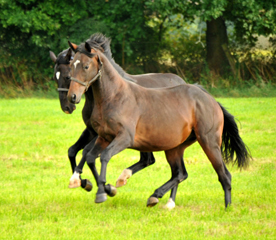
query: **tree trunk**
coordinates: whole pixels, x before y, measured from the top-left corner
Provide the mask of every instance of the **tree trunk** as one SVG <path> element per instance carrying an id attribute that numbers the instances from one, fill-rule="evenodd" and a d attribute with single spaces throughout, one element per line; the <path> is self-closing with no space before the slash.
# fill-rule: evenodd
<path id="1" fill-rule="evenodd" d="M 212 74 L 217 75 L 223 75 L 228 72 L 230 68 L 228 60 L 226 55 L 222 47 L 222 45 L 224 45 L 228 46 L 228 39 L 226 27 L 224 19 L 220 17 L 216 19 L 212 19 L 211 21 L 207 21 L 206 41 L 207 45 L 206 47 L 207 51 L 207 62 Z"/>

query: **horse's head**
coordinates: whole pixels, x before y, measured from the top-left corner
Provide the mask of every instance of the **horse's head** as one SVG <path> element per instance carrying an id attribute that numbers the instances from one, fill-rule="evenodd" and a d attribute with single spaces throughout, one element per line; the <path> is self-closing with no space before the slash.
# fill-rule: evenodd
<path id="1" fill-rule="evenodd" d="M 55 64 L 54 71 L 54 75 L 53 77 L 55 81 L 56 81 L 58 86 L 57 90 L 59 91 L 59 97 L 61 108 L 65 113 L 70 114 L 76 109 L 75 105 L 69 102 L 67 98 L 67 93 L 69 89 L 70 83 L 70 69 L 69 65 L 70 61 L 73 56 L 72 50 L 70 48 L 65 50 L 58 55 L 58 58 L 51 50 L 50 53 L 50 57 Z"/>
<path id="2" fill-rule="evenodd" d="M 77 45 L 68 41 L 70 47 L 75 53 L 74 59 L 70 62 L 71 74 L 71 81 L 67 97 L 71 103 L 79 103 L 81 99 L 82 94 L 87 91 L 89 87 L 93 82 L 97 80 L 101 73 L 100 70 L 101 66 L 101 62 L 96 50 L 91 48 L 88 43 Z"/>

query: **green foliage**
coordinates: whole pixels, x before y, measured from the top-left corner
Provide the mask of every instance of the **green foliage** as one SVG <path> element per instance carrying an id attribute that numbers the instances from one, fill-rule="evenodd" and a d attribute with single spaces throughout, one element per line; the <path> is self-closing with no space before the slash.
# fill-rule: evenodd
<path id="1" fill-rule="evenodd" d="M 239 50 L 232 47 L 234 46 L 254 46 L 259 35 L 270 36 L 268 35 L 276 33 L 276 11 L 274 7 L 276 3 L 275 0 L 267 2 L 258 0 L 250 0 L 242 1 L 238 0 L 232 1 L 227 0 L 219 1 L 210 0 L 204 1 L 184 1 L 180 2 L 175 0 L 171 1 L 158 0 L 147 3 L 147 6 L 155 12 L 155 18 L 163 19 L 165 16 L 170 19 L 173 14 L 180 14 L 184 17 L 177 20 L 169 30 L 171 32 L 174 27 L 185 33 L 187 24 L 197 21 L 208 21 L 222 17 L 224 21 L 231 24 L 231 31 L 234 26 L 230 40 L 231 51 L 235 54 Z M 247 67 L 249 62 L 245 62 L 238 66 L 244 68 L 236 70 L 236 72 L 244 71 L 238 75 L 244 79 L 255 78 L 255 72 L 258 71 L 262 77 L 271 79 L 271 73 L 267 74 L 261 71 L 257 67 L 259 63 L 250 64 L 256 66 L 252 69 Z M 195 47 L 191 47 L 191 45 L 186 45 L 189 46 L 182 49 L 186 52 L 193 53 L 193 58 L 198 60 L 197 56 L 200 56 L 200 67 L 196 66 L 201 75 L 205 67 L 203 63 L 208 56 L 204 51 L 200 51 Z M 217 46 L 216 51 L 222 52 L 222 47 Z M 205 43 L 207 44 L 206 50 L 208 51 L 208 44 L 211 45 L 210 41 Z M 180 56 L 177 56 L 177 62 L 180 62 Z M 274 66 L 269 65 L 268 68 L 272 70 Z M 183 58 L 185 62 L 186 56 L 184 53 Z M 235 61 L 239 62 L 239 57 L 237 57 Z M 204 33 L 200 36 L 204 39 Z M 186 41 L 178 41 L 186 44 Z M 163 30 L 162 35 L 167 33 Z M 182 73 L 186 70 L 182 68 Z M 193 79 L 198 81 L 198 77 Z M 175 52 L 173 57 L 176 58 Z M 180 48 L 178 44 L 176 48 Z M 226 60 L 225 64 L 230 60 Z M 193 36 L 197 38 L 196 34 Z M 228 44 L 226 40 L 225 44 Z M 209 69 L 213 71 L 215 69 Z M 216 59 L 213 60 L 215 63 Z"/>
<path id="2" fill-rule="evenodd" d="M 186 22 L 182 14 L 177 14 L 169 17 L 164 24 L 164 26 L 166 29 L 163 39 L 162 51 L 164 58 L 171 60 L 171 67 L 170 71 L 176 71 L 178 75 L 182 77 L 185 81 L 192 82 L 200 78 L 200 73 L 206 62 L 204 61 L 206 53 L 205 46 L 206 45 L 205 40 L 204 34 L 206 26 L 198 19 L 193 22 Z"/>
<path id="3" fill-rule="evenodd" d="M 236 36 L 242 41 L 246 41 L 249 43 L 257 39 L 253 35 L 267 35 L 276 33 L 276 11 L 275 7 L 276 1 L 274 0 L 269 1 L 255 0 L 237 0 L 233 1 L 227 0 L 187 1 L 180 2 L 176 0 L 169 1 L 163 0 L 156 0 L 147 3 L 147 6 L 157 12 L 156 16 L 172 15 L 172 13 L 180 13 L 184 16 L 186 20 L 191 20 L 196 18 L 194 17 L 199 17 L 201 21 L 206 21 L 217 18 L 221 16 L 226 20 L 233 22 L 236 30 Z"/>
<path id="4" fill-rule="evenodd" d="M 231 1 L 227 0 L 187 1 L 148 0 L 140 1 L 133 0 L 101 1 L 87 1 L 83 0 L 70 2 L 63 0 L 58 1 L 16 0 L 1 0 L 0 5 L 0 55 L 0 78 L 2 83 L 9 84 L 25 89 L 28 84 L 31 88 L 39 86 L 45 88 L 50 87 L 47 83 L 52 75 L 53 65 L 49 57 L 49 49 L 57 54 L 68 47 L 68 39 L 77 44 L 86 40 L 92 34 L 96 32 L 102 32 L 112 39 L 111 47 L 115 60 L 130 73 L 157 72 L 171 71 L 193 81 L 197 81 L 206 68 L 206 53 L 204 27 L 198 27 L 204 22 L 221 16 L 231 24 L 233 29 L 230 41 L 231 50 L 238 61 L 237 50 L 234 46 L 240 45 L 241 41 L 244 45 L 253 46 L 257 36 L 262 34 L 267 36 L 276 33 L 276 12 L 275 8 L 276 0 L 267 2 L 259 0 Z M 244 73 L 244 79 L 255 78 L 256 67 L 249 71 L 240 63 L 240 67 L 254 74 Z M 272 79 L 267 75 L 263 77 L 266 81 Z"/>
<path id="5" fill-rule="evenodd" d="M 52 63 L 49 57 L 49 50 L 53 51 L 57 54 L 62 50 L 69 47 L 67 43 L 68 39 L 74 41 L 78 44 L 88 39 L 90 35 L 96 32 L 102 32 L 112 38 L 112 51 L 117 57 L 117 62 L 123 62 L 123 57 L 132 55 L 134 57 L 140 54 L 139 48 L 134 55 L 133 43 L 145 38 L 148 28 L 145 24 L 143 12 L 143 2 L 137 1 L 124 1 L 110 2 L 106 1 L 88 2 L 83 0 L 70 2 L 66 1 L 21 1 L 14 0 L 10 1 L 1 1 L 0 30 L 0 53 L 2 57 L 0 60 L 0 68 L 7 73 L 16 72 L 15 76 L 11 74 L 5 78 L 9 77 L 13 82 L 21 84 L 21 79 L 23 75 L 27 75 L 31 78 L 33 83 L 43 83 L 48 80 L 52 73 Z M 14 65 L 22 65 L 25 70 L 14 67 Z"/>

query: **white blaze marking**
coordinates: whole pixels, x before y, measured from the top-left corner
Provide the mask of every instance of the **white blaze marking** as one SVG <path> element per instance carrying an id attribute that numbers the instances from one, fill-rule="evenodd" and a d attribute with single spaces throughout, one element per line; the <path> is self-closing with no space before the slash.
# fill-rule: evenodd
<path id="1" fill-rule="evenodd" d="M 57 80 L 59 80 L 60 74 L 60 72 L 56 72 L 56 76 Z"/>
<path id="2" fill-rule="evenodd" d="M 79 60 L 75 60 L 77 61 L 74 63 L 75 68 L 78 66 L 76 65 L 80 63 L 80 61 Z"/>

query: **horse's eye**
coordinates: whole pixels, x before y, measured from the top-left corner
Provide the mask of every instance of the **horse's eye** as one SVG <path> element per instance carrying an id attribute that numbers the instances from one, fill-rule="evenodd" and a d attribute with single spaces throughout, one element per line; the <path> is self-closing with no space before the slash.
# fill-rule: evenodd
<path id="1" fill-rule="evenodd" d="M 88 65 L 83 68 L 87 69 L 89 68 L 89 67 Z"/>
<path id="2" fill-rule="evenodd" d="M 66 76 L 66 80 L 70 80 L 72 78 L 70 76 Z"/>

